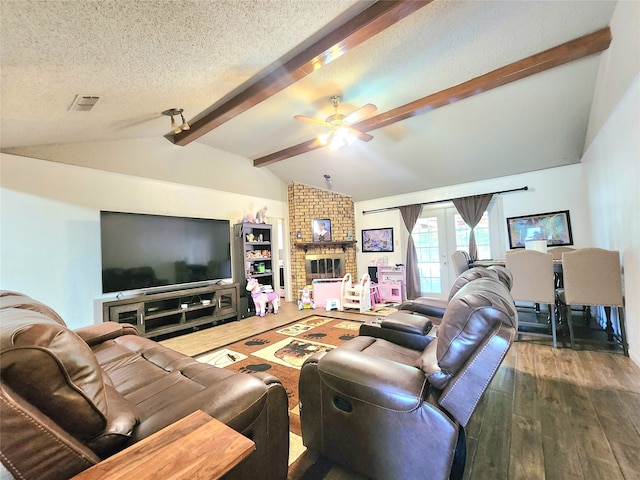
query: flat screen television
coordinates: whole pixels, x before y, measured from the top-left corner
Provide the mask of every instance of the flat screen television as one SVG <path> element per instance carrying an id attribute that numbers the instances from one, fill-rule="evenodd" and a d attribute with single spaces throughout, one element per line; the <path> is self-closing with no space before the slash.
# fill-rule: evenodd
<path id="1" fill-rule="evenodd" d="M 101 211 L 100 220 L 101 231 L 102 285 L 103 293 L 108 293 L 202 282 L 210 282 L 231 277 L 231 237 L 230 222 L 226 220 L 181 217 L 106 211 Z"/>

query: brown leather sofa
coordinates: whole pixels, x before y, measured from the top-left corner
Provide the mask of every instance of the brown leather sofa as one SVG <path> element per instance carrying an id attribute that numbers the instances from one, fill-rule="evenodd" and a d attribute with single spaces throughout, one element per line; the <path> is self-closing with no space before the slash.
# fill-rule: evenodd
<path id="1" fill-rule="evenodd" d="M 400 306 L 398 311 L 392 313 L 376 322 L 369 322 L 362 325 L 359 330 L 360 335 L 369 335 L 388 340 L 394 343 L 399 343 L 413 349 L 423 350 L 431 339 L 427 336 L 433 327 L 440 323 L 449 302 L 460 289 L 471 281 L 481 278 L 489 278 L 501 281 L 510 291 L 512 283 L 512 275 L 506 268 L 499 266 L 489 268 L 479 267 L 472 268 L 461 273 L 457 278 L 452 286 L 447 301 L 430 297 L 419 297 L 414 300 L 403 302 Z"/>
<path id="2" fill-rule="evenodd" d="M 451 299 L 437 330 L 437 337 L 429 336 L 425 349 L 417 349 L 400 336 L 394 341 L 376 337 L 374 328 L 369 336 L 359 336 L 329 352 L 316 354 L 304 363 L 300 374 L 299 391 L 303 445 L 337 463 L 368 477 L 390 480 L 424 478 L 434 480 L 463 477 L 466 447 L 464 429 L 481 397 L 504 358 L 517 333 L 517 314 L 513 300 L 506 286 L 495 278 L 479 278 L 464 285 Z"/>
<path id="3" fill-rule="evenodd" d="M 2 463 L 16 479 L 55 480 L 67 479 L 117 452 L 197 410 L 205 412 L 255 441 L 256 449 L 224 478 L 283 479 L 287 476 L 289 441 L 289 423 L 286 391 L 277 378 L 266 375 L 245 375 L 201 363 L 140 336 L 132 325 L 107 322 L 72 331 L 51 308 L 19 293 L 2 291 L 0 295 L 0 369 L 2 383 L 0 389 L 0 456 Z"/>
<path id="4" fill-rule="evenodd" d="M 430 317 L 434 324 L 439 323 L 450 300 L 461 287 L 474 280 L 480 278 L 492 278 L 500 280 L 510 291 L 513 280 L 512 274 L 505 267 L 497 265 L 488 267 L 473 267 L 461 273 L 455 280 L 449 293 L 449 298 L 445 300 L 424 296 L 403 302 L 399 307 L 400 312 L 408 311 Z"/>

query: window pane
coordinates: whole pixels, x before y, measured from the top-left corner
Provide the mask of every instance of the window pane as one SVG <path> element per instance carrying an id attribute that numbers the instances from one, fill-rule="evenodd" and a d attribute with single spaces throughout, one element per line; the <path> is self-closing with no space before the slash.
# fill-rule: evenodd
<path id="1" fill-rule="evenodd" d="M 487 259 L 491 257 L 489 226 L 489 219 L 488 212 L 485 211 L 480 221 L 474 230 L 478 254 L 478 259 Z M 468 248 L 470 229 L 465 223 L 459 214 L 455 214 L 456 246 L 458 250 L 463 250 L 468 252 Z"/>
<path id="2" fill-rule="evenodd" d="M 440 268 L 439 255 L 438 232 L 438 223 L 436 217 L 421 217 L 417 222 L 412 232 L 417 255 L 421 289 L 421 293 L 440 293 Z"/>

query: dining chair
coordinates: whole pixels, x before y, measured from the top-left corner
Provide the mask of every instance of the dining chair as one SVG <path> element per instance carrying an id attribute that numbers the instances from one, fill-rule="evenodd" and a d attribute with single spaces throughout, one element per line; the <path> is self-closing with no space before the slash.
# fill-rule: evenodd
<path id="1" fill-rule="evenodd" d="M 547 250 L 547 252 L 552 254 L 553 261 L 554 260 L 561 260 L 562 258 L 562 254 L 566 252 L 571 252 L 576 250 L 576 249 L 572 247 L 561 246 L 559 247 L 554 247 Z"/>
<path id="2" fill-rule="evenodd" d="M 511 272 L 513 279 L 511 293 L 515 302 L 532 302 L 536 304 L 547 304 L 549 308 L 551 335 L 553 347 L 557 348 L 557 327 L 555 306 L 556 294 L 554 279 L 553 259 L 551 253 L 544 253 L 534 250 L 515 250 L 506 253 L 506 268 Z M 539 322 L 528 322 L 520 316 L 518 327 L 519 333 L 525 333 L 529 335 L 543 336 L 548 337 L 548 333 L 535 332 L 521 330 L 521 327 L 541 327 Z"/>
<path id="3" fill-rule="evenodd" d="M 553 261 L 561 261 L 563 253 L 575 251 L 576 249 L 572 247 L 561 246 L 559 247 L 550 248 L 547 252 L 552 254 Z M 556 271 L 554 268 L 556 283 L 556 288 L 562 288 L 563 277 L 562 276 L 562 271 Z"/>
<path id="4" fill-rule="evenodd" d="M 605 318 L 605 326 L 608 342 L 619 340 L 622 346 L 624 355 L 628 357 L 628 348 L 623 307 L 622 275 L 619 251 L 596 248 L 584 248 L 562 254 L 562 260 L 564 287 L 557 292 L 568 322 L 572 348 L 575 348 L 575 339 L 573 325 L 570 315 L 572 305 L 595 306 L 604 306 Z M 611 312 L 612 307 L 616 308 L 618 324 L 616 332 L 613 326 Z"/>
<path id="5" fill-rule="evenodd" d="M 457 277 L 465 271 L 470 268 L 470 259 L 469 255 L 466 251 L 460 250 L 456 250 L 452 255 L 452 259 Z"/>

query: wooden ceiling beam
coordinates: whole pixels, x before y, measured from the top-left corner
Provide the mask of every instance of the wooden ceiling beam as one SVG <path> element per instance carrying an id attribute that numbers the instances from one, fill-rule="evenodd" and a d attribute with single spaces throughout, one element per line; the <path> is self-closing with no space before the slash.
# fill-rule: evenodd
<path id="1" fill-rule="evenodd" d="M 461 100 L 538 73 L 606 50 L 609 46 L 612 38 L 609 26 L 600 30 L 515 62 L 460 84 L 424 97 L 404 105 L 362 121 L 352 126 L 358 130 L 366 132 L 380 128 Z M 259 158 L 254 160 L 254 167 L 261 167 L 323 147 L 311 140 Z"/>
<path id="2" fill-rule="evenodd" d="M 191 129 L 172 136 L 174 143 L 181 146 L 189 144 L 210 131 L 244 112 L 334 60 L 364 42 L 431 2 L 433 0 L 417 1 L 378 1 L 285 63 L 256 82 L 240 93 L 212 110 L 199 119 L 190 123 Z"/>

